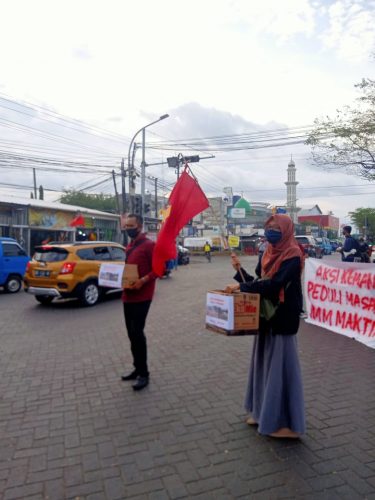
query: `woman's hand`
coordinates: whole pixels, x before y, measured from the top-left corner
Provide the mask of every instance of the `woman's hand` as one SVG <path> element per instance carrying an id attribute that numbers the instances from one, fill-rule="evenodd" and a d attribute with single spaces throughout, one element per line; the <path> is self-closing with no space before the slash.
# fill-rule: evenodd
<path id="1" fill-rule="evenodd" d="M 235 253 L 232 253 L 231 256 L 231 262 L 233 267 L 237 272 L 241 268 L 241 264 L 239 259 Z"/>
<path id="2" fill-rule="evenodd" d="M 232 285 L 227 285 L 224 290 L 225 293 L 233 293 L 240 290 L 240 285 L 238 284 L 230 284 Z"/>

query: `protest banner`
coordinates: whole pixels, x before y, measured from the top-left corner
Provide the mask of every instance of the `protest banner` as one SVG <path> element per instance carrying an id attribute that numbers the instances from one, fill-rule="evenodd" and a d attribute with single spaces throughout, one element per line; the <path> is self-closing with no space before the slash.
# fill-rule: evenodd
<path id="1" fill-rule="evenodd" d="M 324 263 L 316 259 L 308 258 L 305 264 L 304 292 L 308 317 L 305 321 L 357 340 L 371 348 L 375 348 L 375 266 L 371 264 L 342 262 Z"/>

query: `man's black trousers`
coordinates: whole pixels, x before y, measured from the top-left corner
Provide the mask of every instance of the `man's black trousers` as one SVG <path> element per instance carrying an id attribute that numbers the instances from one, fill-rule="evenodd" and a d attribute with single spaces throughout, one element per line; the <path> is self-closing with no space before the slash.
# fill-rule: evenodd
<path id="1" fill-rule="evenodd" d="M 125 321 L 129 339 L 131 344 L 131 349 L 133 357 L 133 363 L 138 376 L 144 377 L 148 377 L 149 375 L 147 364 L 147 343 L 144 330 L 146 319 L 151 303 L 151 301 L 145 301 L 141 302 L 128 302 L 124 303 L 124 311 Z"/>

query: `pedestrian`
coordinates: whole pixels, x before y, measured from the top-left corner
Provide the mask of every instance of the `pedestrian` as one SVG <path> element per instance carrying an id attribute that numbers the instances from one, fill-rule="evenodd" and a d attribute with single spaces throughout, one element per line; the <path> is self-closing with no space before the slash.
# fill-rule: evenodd
<path id="1" fill-rule="evenodd" d="M 336 250 L 341 253 L 342 261 L 349 262 L 360 261 L 361 256 L 360 249 L 360 245 L 358 241 L 351 235 L 352 227 L 350 226 L 343 226 L 343 234 L 345 238 L 345 241 L 343 246 Z"/>
<path id="2" fill-rule="evenodd" d="M 209 263 L 210 261 L 211 263 L 211 246 L 207 240 L 204 246 L 204 249 L 205 255 Z"/>
<path id="3" fill-rule="evenodd" d="M 237 271 L 235 278 L 241 284 L 228 286 L 226 291 L 231 292 L 239 289 L 243 292 L 259 293 L 264 306 L 266 298 L 271 308 L 267 313 L 261 311 L 259 333 L 254 339 L 249 378 L 244 408 L 252 415 L 246 420 L 249 425 L 258 425 L 258 433 L 278 438 L 297 438 L 305 432 L 304 404 L 301 372 L 297 349 L 296 334 L 299 328 L 300 312 L 302 308 L 301 267 L 302 258 L 301 251 L 294 237 L 294 227 L 290 216 L 282 214 L 274 214 L 265 222 L 265 236 L 269 244 L 256 268 L 257 280 L 242 269 L 238 257 L 232 254 L 232 265 Z"/>
<path id="4" fill-rule="evenodd" d="M 141 390 L 147 386 L 149 382 L 149 374 L 147 362 L 147 343 L 144 331 L 147 315 L 150 307 L 154 292 L 156 275 L 152 270 L 152 257 L 155 244 L 152 240 L 148 239 L 142 231 L 143 223 L 143 218 L 139 215 L 133 214 L 129 214 L 125 221 L 125 230 L 131 241 L 126 249 L 126 253 L 125 264 L 137 264 L 139 279 L 138 278 L 131 288 L 124 288 L 122 296 L 125 322 L 133 356 L 134 369 L 131 373 L 126 374 L 121 377 L 123 381 L 133 380 L 137 382 L 132 386 L 135 391 Z"/>

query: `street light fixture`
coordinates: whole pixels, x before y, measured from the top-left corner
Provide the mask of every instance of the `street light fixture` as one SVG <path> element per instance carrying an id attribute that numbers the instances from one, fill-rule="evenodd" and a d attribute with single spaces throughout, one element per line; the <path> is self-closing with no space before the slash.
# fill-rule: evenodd
<path id="1" fill-rule="evenodd" d="M 141 174 L 141 193 L 142 203 L 141 210 L 143 214 L 144 201 L 145 189 L 145 169 L 146 165 L 145 158 L 145 129 L 169 117 L 169 114 L 164 114 L 157 119 L 139 129 L 134 135 L 130 142 L 129 146 L 128 159 L 128 168 L 129 176 L 134 176 L 134 165 L 131 159 L 131 149 L 137 135 L 142 131 L 142 151 Z"/>

